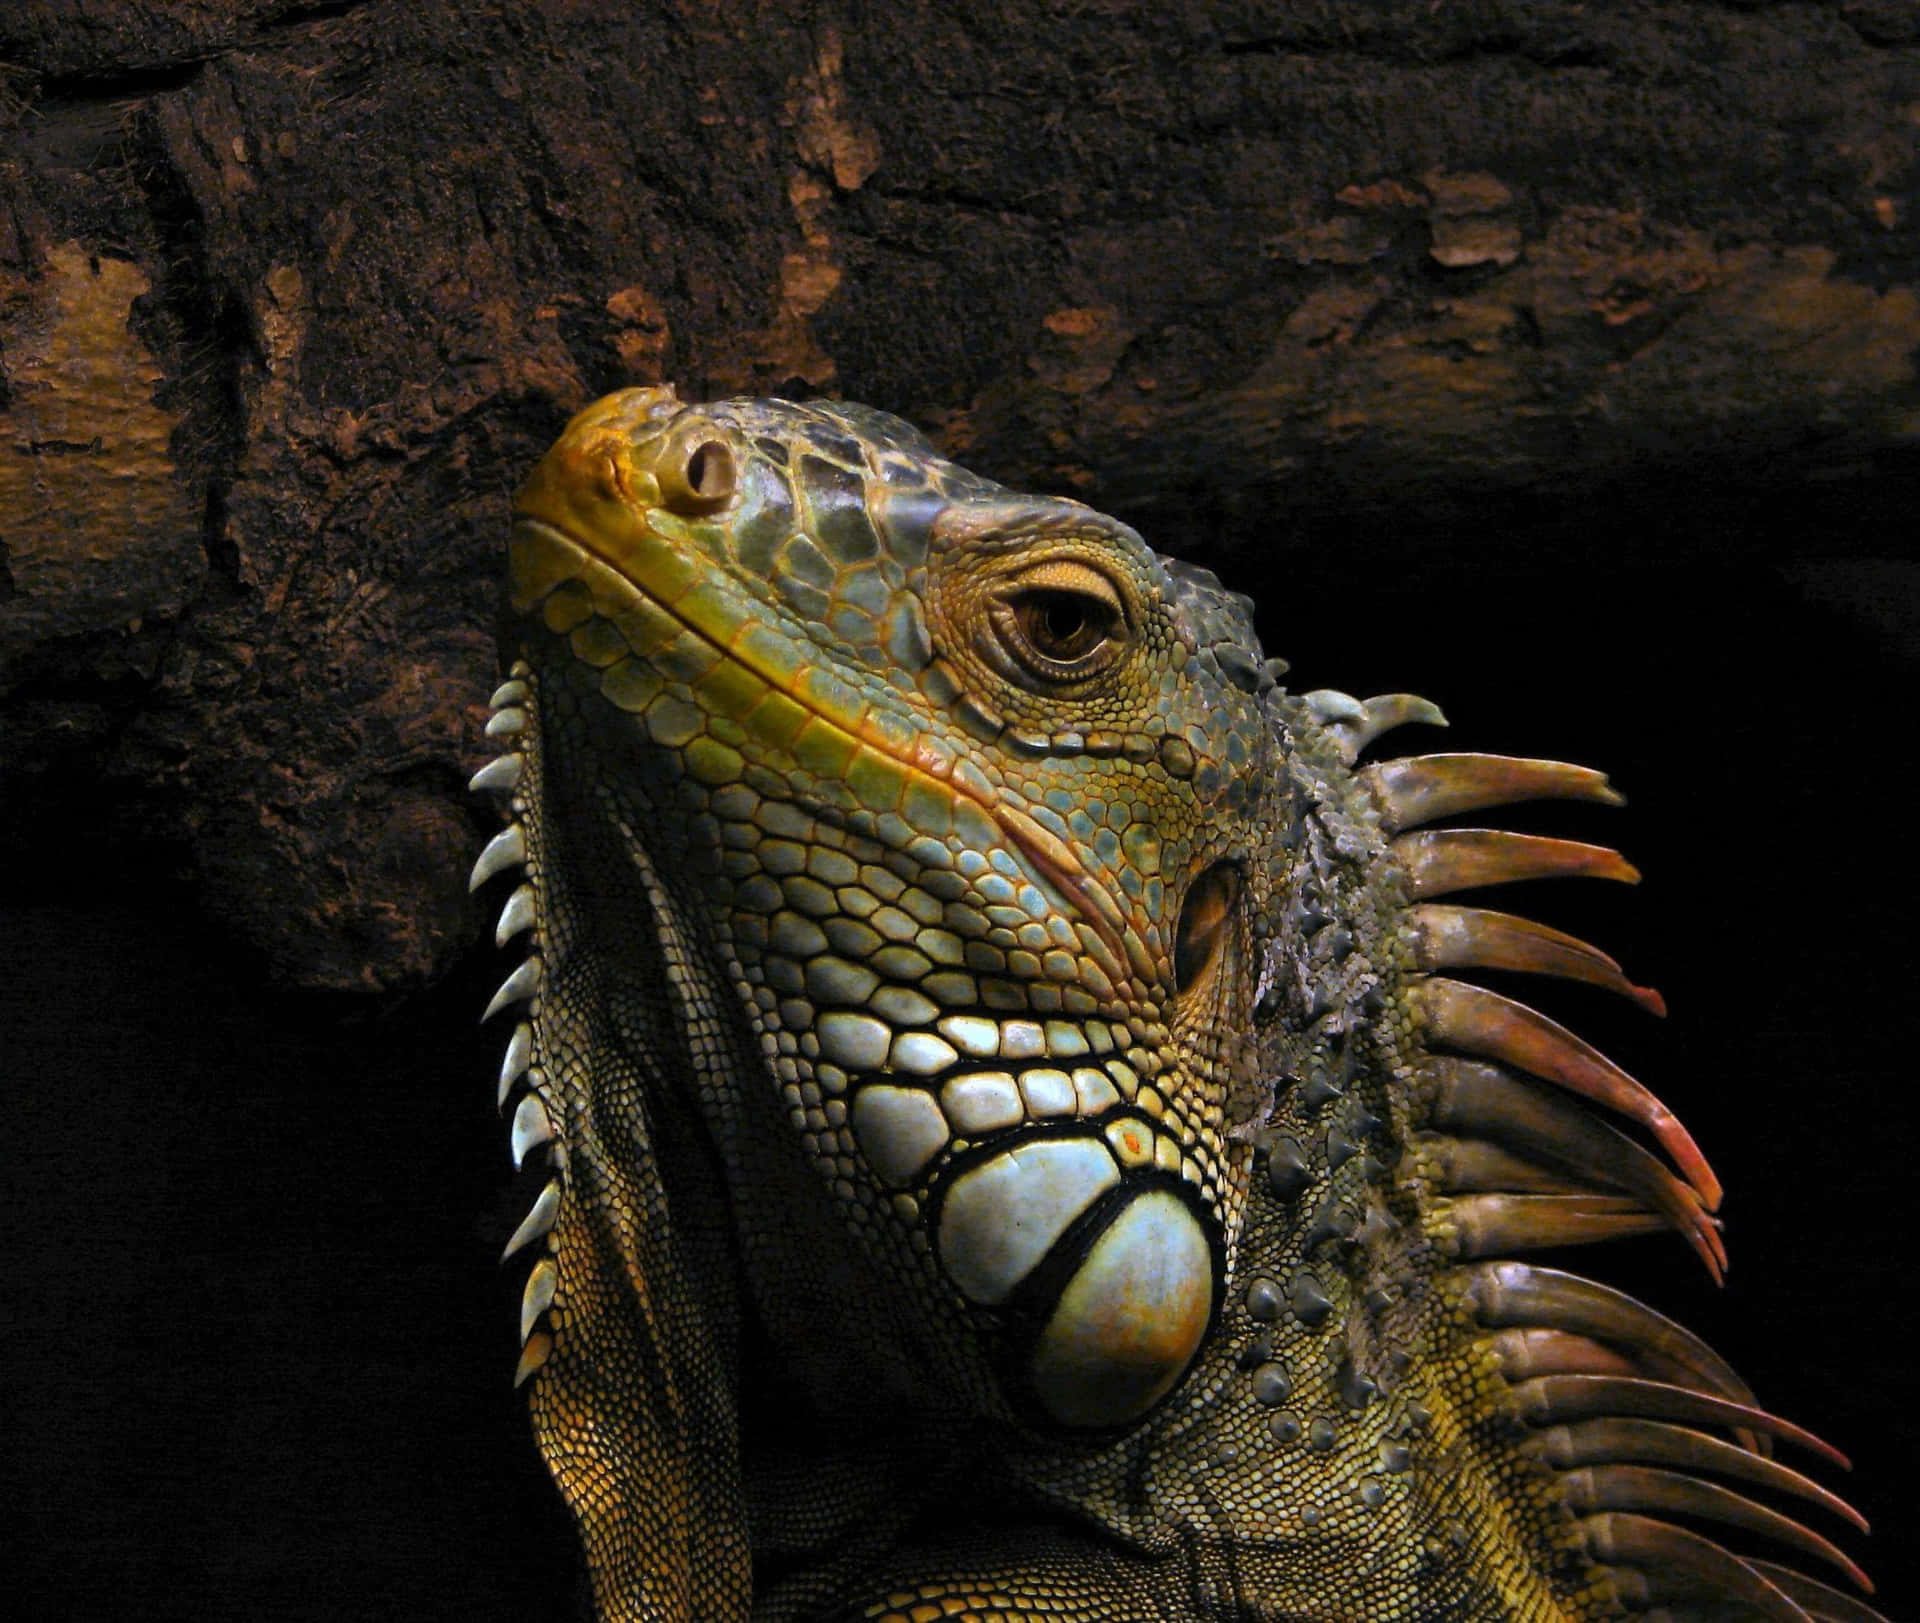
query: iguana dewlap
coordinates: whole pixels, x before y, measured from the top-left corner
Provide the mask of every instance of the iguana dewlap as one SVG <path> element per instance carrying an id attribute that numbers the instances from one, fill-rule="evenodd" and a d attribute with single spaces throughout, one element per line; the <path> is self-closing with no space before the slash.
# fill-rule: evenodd
<path id="1" fill-rule="evenodd" d="M 1833 1453 L 1775 1416 L 1695 1337 L 1613 1290 L 1519 1258 L 1534 1251 L 1671 1227 L 1719 1274 L 1718 1184 L 1687 1132 L 1644 1087 L 1550 1019 L 1468 978 L 1489 968 L 1579 979 L 1659 1006 L 1603 953 L 1539 924 L 1437 898 L 1533 876 L 1638 877 L 1610 849 L 1436 822 L 1544 796 L 1617 802 L 1600 774 L 1555 762 L 1453 753 L 1353 764 L 1382 731 L 1440 716 L 1422 699 L 1286 692 L 1253 635 L 1249 603 L 1078 502 L 1016 494 L 953 465 L 898 419 L 845 403 L 744 400 L 689 407 L 652 388 L 612 395 L 577 417 L 519 494 L 510 551 L 509 677 L 488 728 L 508 750 L 477 776 L 509 818 L 474 874 L 517 873 L 497 933 L 528 948 L 492 1005 L 516 1019 L 498 1084 L 516 1156 L 548 1174 L 508 1253 L 532 1258 L 520 1324 L 536 1437 L 583 1531 L 597 1606 L 607 1618 L 1406 1619 L 1873 1618 L 1863 1603 L 1774 1560 L 1775 1544 L 1866 1583 L 1828 1539 L 1776 1507 L 1802 1500 L 1810 1521 L 1858 1516 L 1772 1454 L 1773 1441 Z"/>

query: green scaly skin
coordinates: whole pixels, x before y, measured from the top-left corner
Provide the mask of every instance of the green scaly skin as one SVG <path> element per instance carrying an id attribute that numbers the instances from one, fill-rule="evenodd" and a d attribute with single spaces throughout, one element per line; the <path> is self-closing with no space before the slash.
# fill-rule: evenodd
<path id="1" fill-rule="evenodd" d="M 1438 968 L 1491 964 L 1570 974 L 1639 995 L 1600 954 L 1425 898 L 1534 871 L 1632 875 L 1611 853 L 1397 832 L 1452 810 L 1550 794 L 1611 799 L 1599 775 L 1546 763 L 1354 769 L 1372 733 L 1437 714 L 1421 701 L 1286 693 L 1254 640 L 1248 603 L 1079 503 L 1015 494 L 944 461 L 906 424 L 858 406 L 744 400 L 685 408 L 666 390 L 631 390 L 583 412 L 520 494 L 512 546 L 508 680 L 491 728 L 512 750 L 481 775 L 510 821 L 475 875 L 525 868 L 500 930 L 531 945 L 496 1004 L 519 1019 L 500 1081 L 518 1157 L 544 1156 L 552 1178 L 509 1251 L 530 1255 L 521 1361 L 539 1444 L 579 1523 L 604 1618 L 1607 1619 L 1659 1602 L 1676 1617 L 1871 1617 L 1826 1586 L 1669 1528 L 1702 1479 L 1799 1491 L 1747 1444 L 1785 1423 L 1726 1409 L 1751 1397 L 1697 1341 L 1602 1288 L 1502 1259 L 1529 1246 L 1675 1226 L 1717 1269 L 1716 1187 L 1680 1128 L 1515 1005 L 1474 1001 Z M 1635 1114 L 1678 1159 L 1687 1181 L 1600 1121 L 1578 1093 Z"/>

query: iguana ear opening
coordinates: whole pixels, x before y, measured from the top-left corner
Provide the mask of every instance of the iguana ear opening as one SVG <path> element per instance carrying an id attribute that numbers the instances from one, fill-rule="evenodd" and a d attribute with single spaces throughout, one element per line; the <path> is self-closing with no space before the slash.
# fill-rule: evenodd
<path id="1" fill-rule="evenodd" d="M 1176 992 L 1187 994 L 1217 962 L 1230 934 L 1234 907 L 1242 882 L 1237 864 L 1222 861 L 1205 870 L 1192 884 L 1184 901 L 1175 937 L 1174 958 Z"/>

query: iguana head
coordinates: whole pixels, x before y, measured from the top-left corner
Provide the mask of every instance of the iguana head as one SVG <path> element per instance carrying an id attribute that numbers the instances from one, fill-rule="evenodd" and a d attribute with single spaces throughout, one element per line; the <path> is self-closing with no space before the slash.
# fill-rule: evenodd
<path id="1" fill-rule="evenodd" d="M 517 499 L 506 637 L 516 659 L 490 728 L 515 746 L 474 781 L 507 796 L 511 819 L 474 874 L 526 867 L 498 930 L 534 943 L 489 1010 L 527 1004 L 499 1077 L 519 1157 L 544 1144 L 553 1174 L 508 1250 L 540 1243 L 521 1317 L 537 1432 L 585 1530 L 596 1589 L 609 1616 L 741 1615 L 760 1600 L 746 1535 L 800 1552 L 784 1616 L 882 1594 L 865 1615 L 945 1615 L 1003 1593 L 1008 1616 L 1063 1619 L 1058 1580 L 1107 1615 L 1600 1619 L 1667 1601 L 1731 1617 L 1872 1619 L 1869 1610 L 1784 1567 L 1730 1553 L 1671 1518 L 1731 1522 L 1863 1577 L 1826 1539 L 1724 1485 L 1727 1480 L 1853 1512 L 1766 1455 L 1765 1438 L 1823 1447 L 1773 1414 L 1696 1338 L 1614 1290 L 1517 1259 L 1529 1252 L 1672 1228 L 1720 1275 L 1719 1184 L 1688 1133 L 1652 1093 L 1558 1023 L 1466 977 L 1485 970 L 1576 979 L 1661 1007 L 1600 951 L 1540 924 L 1441 898 L 1525 878 L 1638 876 L 1613 850 L 1446 823 L 1458 814 L 1544 797 L 1618 803 L 1601 774 L 1558 762 L 1455 753 L 1355 764 L 1377 735 L 1439 713 L 1412 695 L 1287 694 L 1253 636 L 1248 603 L 1077 502 L 1018 495 L 952 465 L 900 421 L 850 404 L 737 401 L 692 407 L 655 388 L 613 395 L 576 418 Z M 1024 1510 L 957 1555 L 912 1544 L 930 1521 L 978 1529 L 981 1509 L 937 1497 L 956 1460 Z M 743 1405 L 782 1406 L 822 1416 L 789 1475 L 744 1437 Z M 1027 1526 L 1037 1504 L 1081 1533 Z"/>
<path id="2" fill-rule="evenodd" d="M 550 772 L 618 775 L 644 839 L 675 872 L 697 876 L 699 901 L 762 1057 L 760 1080 L 853 1227 L 878 1235 L 989 1342 L 1012 1400 L 1072 1426 L 1131 1420 L 1165 1393 L 1189 1363 L 1217 1305 L 1251 1150 L 1231 1136 L 1256 1118 L 1249 941 L 1269 929 L 1275 843 L 1293 809 L 1260 699 L 1268 688 L 1244 601 L 1158 557 L 1128 528 L 1075 502 L 1014 495 L 943 460 L 906 424 L 857 407 L 750 401 L 686 408 L 664 390 L 615 395 L 577 418 L 519 495 L 510 602 L 535 671 L 571 696 L 546 743 Z"/>

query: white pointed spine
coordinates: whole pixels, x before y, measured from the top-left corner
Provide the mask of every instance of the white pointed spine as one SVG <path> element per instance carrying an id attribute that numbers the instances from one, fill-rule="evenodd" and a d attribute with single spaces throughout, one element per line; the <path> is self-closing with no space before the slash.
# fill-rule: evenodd
<path id="1" fill-rule="evenodd" d="M 532 1029 L 526 1021 L 517 1024 L 508 1044 L 498 1076 L 497 1095 L 497 1107 L 503 1110 L 513 1088 L 527 1072 L 530 1065 L 532 1052 Z"/>
<path id="2" fill-rule="evenodd" d="M 548 1238 L 560 1214 L 566 1163 L 546 1104 L 540 1095 L 541 1074 L 534 1066 L 535 1037 L 530 1018 L 516 1022 L 497 1076 L 497 1102 L 503 1111 L 516 1088 L 526 1085 L 510 1122 L 510 1147 L 516 1171 L 537 1148 L 550 1147 L 549 1179 L 504 1249 L 503 1262 Z M 528 864 L 528 842 L 524 826 L 515 815 L 525 809 L 518 795 L 526 769 L 526 756 L 511 749 L 473 775 L 469 788 L 508 797 L 509 824 L 482 851 L 469 884 L 473 891 L 501 872 Z M 530 931 L 535 932 L 527 959 L 511 973 L 488 1004 L 483 1020 L 515 1004 L 530 1004 L 540 988 L 543 967 L 538 944 L 538 894 L 532 882 L 522 882 L 505 902 L 495 927 L 495 945 L 502 946 Z M 516 1389 L 544 1366 L 553 1349 L 553 1333 L 538 1322 L 552 1305 L 558 1285 L 557 1262 L 544 1254 L 531 1269 L 523 1293 L 520 1318 L 522 1353 L 513 1379 Z M 490 696 L 494 713 L 484 729 L 489 737 L 508 741 L 528 732 L 531 724 L 533 676 L 525 661 L 515 661 L 509 677 Z"/>
<path id="3" fill-rule="evenodd" d="M 522 1345 L 526 1344 L 539 1318 L 551 1307 L 558 1285 L 558 1269 L 553 1259 L 544 1257 L 531 1269 L 523 1295 L 520 1322 L 520 1337 Z"/>
<path id="4" fill-rule="evenodd" d="M 530 884 L 522 884 L 512 895 L 502 909 L 495 932 L 496 946 L 503 947 L 516 935 L 532 927 L 535 920 L 535 892 Z"/>
<path id="5" fill-rule="evenodd" d="M 532 1336 L 523 1349 L 513 1380 L 513 1385 L 516 1390 L 542 1368 L 552 1352 L 552 1337 L 548 1332 L 541 1331 Z"/>
<path id="6" fill-rule="evenodd" d="M 474 867 L 469 884 L 470 892 L 475 891 L 490 878 L 510 867 L 524 865 L 527 856 L 524 832 L 518 823 L 513 823 L 493 838 L 483 850 Z"/>
<path id="7" fill-rule="evenodd" d="M 561 1186 L 557 1180 L 546 1184 L 526 1216 L 507 1243 L 500 1259 L 504 1263 L 533 1242 L 544 1238 L 552 1229 L 557 1218 L 560 1204 Z"/>
<path id="8" fill-rule="evenodd" d="M 524 766 L 524 758 L 518 753 L 508 753 L 497 757 L 470 778 L 469 791 L 476 793 L 490 791 L 509 792 L 517 785 Z"/>
<path id="9" fill-rule="evenodd" d="M 517 968 L 497 990 L 482 1016 L 483 1022 L 513 1003 L 531 1000 L 538 988 L 541 974 L 541 961 L 536 957 L 530 957 Z"/>
<path id="10" fill-rule="evenodd" d="M 513 1118 L 510 1134 L 510 1144 L 515 1171 L 522 1167 L 528 1154 L 540 1146 L 549 1143 L 553 1137 L 551 1120 L 543 1103 L 537 1094 L 530 1092 L 523 1096 Z"/>
<path id="11" fill-rule="evenodd" d="M 1398 727 L 1412 723 L 1443 727 L 1449 724 L 1437 705 L 1417 695 L 1406 693 L 1396 693 L 1372 697 L 1361 704 L 1359 718 L 1338 720 L 1327 729 L 1342 741 L 1349 760 L 1354 759 L 1381 735 Z"/>

